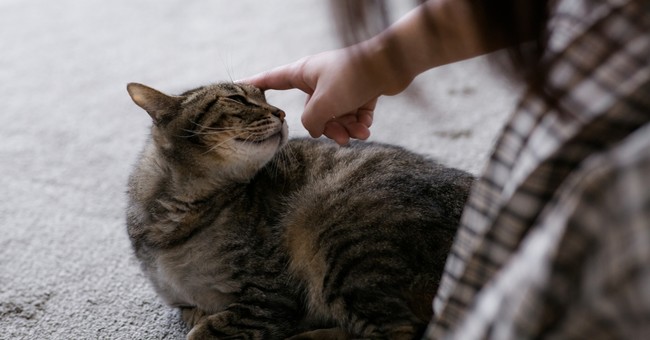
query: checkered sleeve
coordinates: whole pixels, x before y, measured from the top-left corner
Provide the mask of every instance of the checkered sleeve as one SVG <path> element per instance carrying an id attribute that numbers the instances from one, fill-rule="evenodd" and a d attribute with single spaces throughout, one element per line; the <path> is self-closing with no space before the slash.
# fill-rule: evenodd
<path id="1" fill-rule="evenodd" d="M 542 216 L 542 221 L 522 243 L 520 251 L 480 293 L 463 323 L 445 337 L 457 339 L 476 339 L 480 338 L 501 339 L 555 338 L 566 339 L 644 339 L 650 332 L 650 123 L 634 134 L 621 145 L 607 153 L 594 155 L 567 180 Z"/>
<path id="2" fill-rule="evenodd" d="M 545 323 L 540 323 L 539 334 L 546 334 L 551 338 L 616 339 L 640 339 L 650 337 L 650 124 L 633 135 L 625 144 L 591 163 L 591 174 L 586 174 L 561 204 L 575 207 L 567 219 L 565 232 L 551 262 L 548 284 L 534 296 L 529 294 L 527 299 L 540 299 Z"/>
<path id="3" fill-rule="evenodd" d="M 572 338 L 635 338 L 650 325 L 648 293 L 650 289 L 648 225 L 650 206 L 650 174 L 647 162 L 650 142 L 646 140 L 645 149 L 627 146 L 633 133 L 639 141 L 649 133 L 650 107 L 650 0 L 557 0 L 554 5 L 549 24 L 549 44 L 544 58 L 548 66 L 548 83 L 558 101 L 557 109 L 550 107 L 534 93 L 527 93 L 504 129 L 481 179 L 475 185 L 469 199 L 434 302 L 435 316 L 426 334 L 427 339 L 453 338 L 460 339 L 492 338 L 507 339 L 547 337 Z M 602 159 L 599 167 L 588 168 L 587 161 Z"/>

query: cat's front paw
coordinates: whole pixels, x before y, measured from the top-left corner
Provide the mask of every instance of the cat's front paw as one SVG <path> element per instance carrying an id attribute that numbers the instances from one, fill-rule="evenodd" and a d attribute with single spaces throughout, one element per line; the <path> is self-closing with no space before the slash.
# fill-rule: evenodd
<path id="1" fill-rule="evenodd" d="M 216 314 L 204 316 L 200 318 L 198 323 L 191 329 L 187 336 L 187 340 L 202 340 L 225 339 L 259 339 L 264 338 L 254 330 L 242 329 L 233 325 L 234 321 L 238 318 L 235 314 L 229 311 L 224 311 Z"/>
<path id="2" fill-rule="evenodd" d="M 332 328 L 330 329 L 321 329 L 305 332 L 291 337 L 286 340 L 347 340 L 352 338 L 351 335 L 342 329 L 338 328 Z"/>
<path id="3" fill-rule="evenodd" d="M 180 307 L 182 320 L 191 328 L 198 324 L 200 320 L 206 316 L 206 313 L 202 310 L 196 307 Z"/>

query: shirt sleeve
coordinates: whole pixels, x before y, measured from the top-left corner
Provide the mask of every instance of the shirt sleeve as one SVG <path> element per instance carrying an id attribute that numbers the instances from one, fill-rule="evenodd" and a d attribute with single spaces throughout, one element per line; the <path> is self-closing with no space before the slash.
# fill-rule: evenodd
<path id="1" fill-rule="evenodd" d="M 628 339 L 643 339 L 650 335 L 650 126 L 637 131 L 633 139 L 592 165 L 596 173 L 581 182 L 575 196 L 576 208 L 568 218 L 565 232 L 552 265 L 550 283 L 566 284 L 566 290 L 549 285 L 546 297 L 557 303 L 545 303 L 545 314 L 548 320 L 554 320 L 547 329 L 540 329 L 541 335 L 547 333 L 549 338 Z M 564 294 L 551 293 L 564 290 Z"/>

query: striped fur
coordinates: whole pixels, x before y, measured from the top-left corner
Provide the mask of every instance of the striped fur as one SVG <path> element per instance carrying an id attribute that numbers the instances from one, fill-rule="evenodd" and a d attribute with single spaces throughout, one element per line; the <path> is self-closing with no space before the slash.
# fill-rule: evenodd
<path id="1" fill-rule="evenodd" d="M 150 137 L 132 172 L 128 187 L 127 229 L 136 255 L 158 294 L 171 306 L 179 307 L 191 328 L 189 339 L 327 339 L 364 338 L 411 339 L 420 336 L 431 316 L 430 302 L 437 288 L 443 265 L 473 178 L 460 170 L 448 168 L 398 147 L 374 143 L 355 143 L 343 148 L 325 140 L 297 139 L 288 140 L 284 112 L 266 103 L 263 93 L 248 85 L 225 83 L 198 88 L 178 96 L 168 96 L 138 83 L 127 87 L 133 100 L 154 119 Z"/>

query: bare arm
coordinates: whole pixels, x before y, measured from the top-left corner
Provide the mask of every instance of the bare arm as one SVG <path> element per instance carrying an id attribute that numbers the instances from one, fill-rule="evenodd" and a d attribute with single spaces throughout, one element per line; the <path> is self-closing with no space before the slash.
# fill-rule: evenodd
<path id="1" fill-rule="evenodd" d="M 317 54 L 243 80 L 261 88 L 281 90 L 297 88 L 309 95 L 302 118 L 303 125 L 314 138 L 324 134 L 343 146 L 350 138 L 365 139 L 370 135 L 369 128 L 372 122 L 375 105 L 378 97 L 382 95 L 392 95 L 402 92 L 418 74 L 434 67 L 476 56 L 488 52 L 480 40 L 477 25 L 465 0 L 430 0 L 409 13 L 376 37 L 347 48 Z M 397 65 L 391 57 L 396 55 L 405 56 L 404 62 Z"/>

